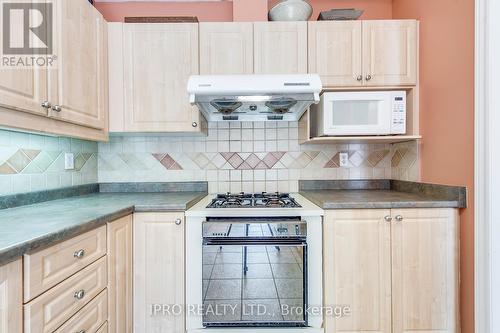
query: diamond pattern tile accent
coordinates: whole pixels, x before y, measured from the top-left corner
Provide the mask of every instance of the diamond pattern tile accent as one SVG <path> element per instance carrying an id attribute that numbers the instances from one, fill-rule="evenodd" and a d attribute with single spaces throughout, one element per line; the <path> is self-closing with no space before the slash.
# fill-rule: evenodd
<path id="1" fill-rule="evenodd" d="M 278 159 L 273 153 L 268 153 L 264 158 L 262 161 L 269 167 L 267 168 L 271 168 L 277 163 Z"/>
<path id="2" fill-rule="evenodd" d="M 378 165 L 389 153 L 391 151 L 387 150 L 378 150 L 380 151 L 375 151 L 370 153 L 367 159 L 367 161 L 369 164 L 369 165 L 374 167 Z"/>
<path id="3" fill-rule="evenodd" d="M 233 154 L 228 160 L 228 161 L 233 168 L 236 169 L 243 163 L 243 159 L 237 154 Z"/>
<path id="4" fill-rule="evenodd" d="M 182 170 L 183 168 L 168 154 L 152 154 L 166 169 L 171 170 Z"/>
<path id="5" fill-rule="evenodd" d="M 256 155 L 252 153 L 245 161 L 251 169 L 255 168 L 260 162 L 260 160 Z"/>

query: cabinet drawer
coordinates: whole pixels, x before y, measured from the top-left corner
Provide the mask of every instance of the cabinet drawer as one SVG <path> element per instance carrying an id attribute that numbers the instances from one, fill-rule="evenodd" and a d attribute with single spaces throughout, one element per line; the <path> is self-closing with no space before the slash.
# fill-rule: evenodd
<path id="1" fill-rule="evenodd" d="M 39 333 L 52 332 L 81 309 L 91 300 L 107 287 L 107 257 L 103 257 L 82 270 L 30 302 L 24 305 L 25 333 Z M 79 298 L 76 294 L 83 291 Z"/>
<path id="2" fill-rule="evenodd" d="M 30 254 L 24 255 L 24 302 L 26 303 L 40 294 L 59 283 L 101 257 L 106 254 L 106 227 L 103 226 L 43 250 Z"/>
<path id="3" fill-rule="evenodd" d="M 97 332 L 107 319 L 107 299 L 108 295 L 106 289 L 86 305 L 76 314 L 59 328 L 55 333 L 71 333 L 78 332 L 93 333 Z"/>

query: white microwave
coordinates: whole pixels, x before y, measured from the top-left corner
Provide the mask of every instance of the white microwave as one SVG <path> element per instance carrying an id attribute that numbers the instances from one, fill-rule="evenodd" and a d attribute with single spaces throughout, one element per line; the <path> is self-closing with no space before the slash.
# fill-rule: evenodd
<path id="1" fill-rule="evenodd" d="M 327 92 L 323 93 L 319 104 L 313 107 L 311 116 L 312 124 L 316 124 L 316 132 L 317 136 L 352 136 L 375 135 L 385 135 L 406 134 L 406 91 L 357 91 L 355 92 Z"/>

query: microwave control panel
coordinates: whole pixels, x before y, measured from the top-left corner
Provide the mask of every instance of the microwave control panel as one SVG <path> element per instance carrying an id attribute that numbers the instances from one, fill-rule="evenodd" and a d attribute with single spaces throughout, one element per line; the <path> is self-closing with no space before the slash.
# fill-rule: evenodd
<path id="1" fill-rule="evenodd" d="M 406 134 L 406 96 L 404 95 L 396 94 L 392 100 L 392 115 L 391 134 Z"/>

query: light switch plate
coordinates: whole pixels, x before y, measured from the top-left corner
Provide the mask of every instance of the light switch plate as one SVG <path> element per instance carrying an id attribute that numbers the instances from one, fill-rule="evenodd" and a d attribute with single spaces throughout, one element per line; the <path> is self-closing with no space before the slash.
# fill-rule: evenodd
<path id="1" fill-rule="evenodd" d="M 346 167 L 348 166 L 348 162 L 349 158 L 348 153 L 339 153 L 339 161 L 340 167 Z"/>
<path id="2" fill-rule="evenodd" d="M 65 153 L 65 170 L 73 170 L 74 168 L 74 154 L 72 153 Z"/>

